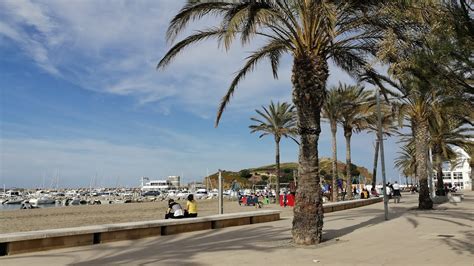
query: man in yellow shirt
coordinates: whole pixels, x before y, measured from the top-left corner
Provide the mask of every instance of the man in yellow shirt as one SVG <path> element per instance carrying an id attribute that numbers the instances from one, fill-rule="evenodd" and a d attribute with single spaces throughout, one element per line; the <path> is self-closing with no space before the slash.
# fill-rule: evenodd
<path id="1" fill-rule="evenodd" d="M 189 194 L 187 198 L 186 208 L 185 215 L 187 217 L 197 217 L 197 203 L 194 199 L 193 194 Z"/>

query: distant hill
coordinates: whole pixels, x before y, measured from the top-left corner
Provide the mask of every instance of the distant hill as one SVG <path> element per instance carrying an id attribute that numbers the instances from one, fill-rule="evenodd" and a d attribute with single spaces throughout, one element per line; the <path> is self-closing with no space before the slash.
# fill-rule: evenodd
<path id="1" fill-rule="evenodd" d="M 263 185 L 272 180 L 276 175 L 275 164 L 251 168 L 243 169 L 237 172 L 231 171 L 223 171 L 222 174 L 224 182 L 224 188 L 229 189 L 233 180 L 236 180 L 243 187 L 250 187 L 253 185 Z M 293 180 L 293 174 L 298 170 L 298 164 L 294 162 L 280 163 L 281 172 L 280 183 L 287 183 Z M 331 174 L 332 170 L 331 159 L 327 158 L 320 158 L 320 173 L 328 183 L 332 178 Z M 361 176 L 361 180 L 365 180 L 365 182 L 370 183 L 372 179 L 372 175 L 367 168 L 352 164 L 352 176 Z M 346 164 L 342 162 L 338 161 L 337 164 L 339 178 L 345 178 Z M 218 173 L 214 173 L 209 176 L 210 178 L 211 187 L 216 188 L 218 185 Z M 205 178 L 203 181 L 205 185 Z"/>

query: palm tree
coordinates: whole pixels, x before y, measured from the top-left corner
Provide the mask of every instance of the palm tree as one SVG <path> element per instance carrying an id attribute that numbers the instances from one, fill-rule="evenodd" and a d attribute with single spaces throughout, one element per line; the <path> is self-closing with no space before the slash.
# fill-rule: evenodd
<path id="1" fill-rule="evenodd" d="M 387 40 L 381 45 L 386 53 L 379 54 L 379 59 L 389 64 L 389 73 L 400 81 L 398 88 L 401 93 L 401 110 L 404 117 L 411 125 L 412 134 L 414 138 L 414 145 L 416 165 L 416 174 L 420 184 L 419 209 L 431 209 L 433 205 L 430 196 L 428 187 L 427 156 L 431 135 L 430 128 L 430 120 L 440 118 L 437 110 L 463 105 L 463 112 L 474 113 L 472 102 L 473 97 L 472 88 L 472 56 L 474 25 L 470 16 L 467 1 L 460 1 L 441 1 L 434 5 L 429 5 L 414 12 L 399 13 L 398 17 L 402 20 L 416 20 L 415 24 L 421 25 L 417 31 L 393 41 Z"/>
<path id="2" fill-rule="evenodd" d="M 276 187 L 275 187 L 277 202 L 280 189 L 280 142 L 283 137 L 288 137 L 298 142 L 293 138 L 297 135 L 296 124 L 296 119 L 294 110 L 294 106 L 285 102 L 274 104 L 272 101 L 268 107 L 269 108 L 262 106 L 263 111 L 255 110 L 260 117 L 258 118 L 252 118 L 250 119 L 258 124 L 248 126 L 250 127 L 252 133 L 257 132 L 261 132 L 260 138 L 267 135 L 273 135 L 276 147 L 276 153 L 275 157 L 276 165 Z"/>
<path id="3" fill-rule="evenodd" d="M 430 119 L 430 136 L 431 141 L 430 146 L 432 148 L 437 178 L 437 190 L 439 195 L 445 195 L 442 170 L 442 162 L 449 161 L 454 164 L 458 156 L 453 149 L 453 147 L 458 147 L 468 151 L 471 149 L 474 144 L 471 140 L 474 136 L 470 127 L 465 127 L 465 121 L 453 117 L 449 115 L 449 110 L 442 110 L 437 119 Z"/>
<path id="4" fill-rule="evenodd" d="M 378 134 L 377 121 L 378 121 L 374 103 L 373 102 L 370 108 L 370 113 L 366 119 L 367 123 L 367 127 L 363 129 L 368 132 L 366 133 L 371 133 L 375 134 L 375 141 L 374 156 L 372 174 L 372 187 L 375 187 L 377 183 L 377 169 L 379 153 L 379 146 L 380 144 L 377 135 Z M 398 133 L 398 128 L 395 122 L 395 115 L 392 111 L 390 105 L 386 103 L 381 103 L 382 122 L 381 121 L 384 137 L 389 137 L 394 135 Z"/>
<path id="5" fill-rule="evenodd" d="M 332 60 L 339 67 L 356 77 L 364 74 L 381 84 L 382 77 L 377 73 L 369 62 L 376 54 L 379 47 L 377 43 L 383 38 L 387 28 L 394 27 L 398 28 L 402 23 L 392 23 L 394 9 L 405 8 L 404 1 L 381 0 L 373 1 L 264 0 L 252 1 L 189 1 L 172 20 L 167 31 L 167 38 L 171 43 L 192 21 L 211 16 L 221 19 L 217 26 L 198 31 L 176 43 L 158 63 L 158 68 L 164 68 L 185 48 L 207 39 L 216 39 L 227 51 L 235 39 L 239 38 L 242 44 L 247 44 L 257 38 L 265 43 L 251 54 L 243 67 L 238 71 L 222 101 L 218 109 L 216 127 L 237 86 L 262 60 L 269 59 L 274 77 L 278 78 L 278 68 L 281 56 L 286 52 L 293 57 L 292 78 L 293 89 L 292 93 L 298 119 L 297 126 L 300 137 L 299 172 L 299 183 L 294 211 L 292 234 L 294 242 L 298 244 L 314 244 L 322 241 L 323 210 L 319 171 L 318 141 L 320 133 L 320 113 L 325 100 L 326 84 L 329 74 L 328 60 Z"/>
<path id="6" fill-rule="evenodd" d="M 352 191 L 351 163 L 351 139 L 353 132 L 359 132 L 362 130 L 367 128 L 369 123 L 369 117 L 371 97 L 371 92 L 365 91 L 363 87 L 351 85 L 339 85 L 337 92 L 340 94 L 343 100 L 342 106 L 342 110 L 340 118 L 340 122 L 344 130 L 344 134 L 346 143 L 346 174 L 347 186 L 346 190 L 348 194 L 349 199 L 353 198 Z"/>
<path id="7" fill-rule="evenodd" d="M 401 141 L 405 143 L 406 144 L 401 147 L 401 151 L 397 153 L 400 155 L 395 159 L 394 163 L 397 168 L 402 171 L 403 174 L 407 177 L 407 176 L 411 176 L 412 178 L 416 176 L 416 165 L 414 145 L 413 138 L 406 138 Z"/>
<path id="8" fill-rule="evenodd" d="M 334 87 L 327 91 L 326 100 L 323 105 L 322 110 L 322 116 L 328 120 L 330 127 L 332 138 L 332 193 L 331 198 L 332 202 L 337 201 L 338 193 L 338 188 L 336 182 L 338 177 L 337 164 L 337 140 L 336 136 L 337 132 L 337 125 L 341 118 L 343 107 L 343 100 L 342 96 L 338 91 L 336 87 Z"/>
<path id="9" fill-rule="evenodd" d="M 419 198 L 419 209 L 431 209 L 433 205 L 430 195 L 428 183 L 428 154 L 430 133 L 429 132 L 429 120 L 434 115 L 432 107 L 439 99 L 433 92 L 429 86 L 423 85 L 413 81 L 407 81 L 407 85 L 403 86 L 405 97 L 402 98 L 399 108 L 399 112 L 405 119 L 411 123 L 411 128 L 414 139 L 414 144 L 416 167 L 416 175 L 420 183 Z"/>

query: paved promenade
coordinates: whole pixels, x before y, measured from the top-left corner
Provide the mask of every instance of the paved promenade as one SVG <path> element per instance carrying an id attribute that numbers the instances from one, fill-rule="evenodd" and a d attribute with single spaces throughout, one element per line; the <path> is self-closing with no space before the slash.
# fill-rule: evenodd
<path id="1" fill-rule="evenodd" d="M 130 265 L 292 265 L 326 265 L 331 264 L 348 265 L 474 265 L 474 192 L 467 192 L 462 203 L 455 204 L 447 203 L 435 206 L 435 210 L 427 211 L 420 211 L 412 209 L 417 205 L 417 195 L 404 195 L 400 204 L 389 203 L 390 221 L 383 221 L 383 202 L 360 208 L 327 214 L 325 218 L 324 231 L 325 242 L 315 247 L 296 247 L 291 242 L 291 216 L 276 222 L 189 233 L 130 241 L 124 241 L 98 245 L 55 250 L 0 258 L 0 265 L 115 265 L 119 264 Z"/>

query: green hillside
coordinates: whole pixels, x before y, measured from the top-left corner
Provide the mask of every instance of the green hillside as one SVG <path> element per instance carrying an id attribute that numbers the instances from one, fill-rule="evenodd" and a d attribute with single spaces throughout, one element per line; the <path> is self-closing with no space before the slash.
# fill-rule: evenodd
<path id="1" fill-rule="evenodd" d="M 275 176 L 275 164 L 251 168 L 243 169 L 237 172 L 231 171 L 223 171 L 222 174 L 224 182 L 224 188 L 229 189 L 233 180 L 236 180 L 243 187 L 252 187 L 252 185 L 265 185 L 268 181 L 272 180 L 272 176 Z M 280 163 L 281 172 L 280 183 L 287 183 L 293 180 L 293 173 L 295 173 L 298 168 L 298 164 L 294 162 Z M 320 158 L 320 174 L 328 183 L 332 178 L 331 174 L 332 170 L 331 160 L 328 158 Z M 372 175 L 367 168 L 352 164 L 352 176 L 361 176 L 361 180 L 365 180 L 369 184 L 372 179 Z M 338 161 L 337 165 L 339 178 L 345 178 L 346 164 L 342 162 Z M 209 176 L 211 181 L 211 187 L 216 188 L 218 184 L 218 173 L 214 173 Z M 203 181 L 205 184 L 205 179 Z"/>

